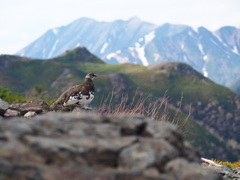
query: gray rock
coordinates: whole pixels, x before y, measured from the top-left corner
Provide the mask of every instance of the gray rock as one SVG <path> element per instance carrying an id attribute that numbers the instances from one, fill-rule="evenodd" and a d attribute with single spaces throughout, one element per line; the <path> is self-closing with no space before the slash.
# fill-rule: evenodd
<path id="1" fill-rule="evenodd" d="M 8 109 L 9 105 L 9 104 L 1 99 L 0 100 L 0 116 L 3 116 L 6 110 Z"/>
<path id="2" fill-rule="evenodd" d="M 7 109 L 4 114 L 4 117 L 13 117 L 20 116 L 20 112 L 15 110 Z"/>
<path id="3" fill-rule="evenodd" d="M 171 161 L 166 165 L 165 170 L 166 172 L 174 175 L 176 180 L 184 180 L 188 179 L 189 180 L 213 180 L 213 179 L 217 180 L 221 180 L 223 179 L 221 175 L 218 173 L 214 171 L 208 169 L 202 168 L 200 164 L 194 163 L 190 163 L 184 159 L 180 158 L 178 158 Z"/>
<path id="4" fill-rule="evenodd" d="M 27 120 L 23 118 L 13 118 L 6 121 L 0 121 L 0 179 L 8 180 L 13 179 L 53 180 L 70 179 L 83 180 L 87 179 L 96 180 L 123 180 L 127 179 L 136 180 L 171 180 L 188 178 L 191 179 L 195 178 L 217 180 L 222 178 L 216 172 L 202 168 L 199 162 L 200 158 L 199 154 L 183 140 L 181 132 L 174 126 L 168 123 L 146 119 L 140 116 L 130 115 L 99 115 L 92 113 L 67 113 L 53 112 L 43 115 L 39 115 Z"/>
<path id="5" fill-rule="evenodd" d="M 41 113 L 45 111 L 49 111 L 50 107 L 47 103 L 41 100 L 38 101 L 30 102 L 22 104 L 13 104 L 9 106 L 9 109 L 17 111 L 22 115 L 24 115 L 28 112 L 31 111 L 36 113 L 37 114 Z"/>
<path id="6" fill-rule="evenodd" d="M 37 113 L 33 111 L 30 111 L 25 114 L 24 115 L 25 118 L 30 118 L 36 115 L 37 115 Z"/>
<path id="7" fill-rule="evenodd" d="M 126 168 L 129 169 L 140 169 L 142 170 L 146 168 L 151 166 L 155 166 L 161 171 L 163 171 L 163 168 L 167 162 L 179 156 L 180 156 L 180 152 L 173 146 L 168 142 L 164 140 L 154 139 L 150 139 L 146 138 L 148 139 L 142 139 L 137 143 L 130 147 L 126 148 L 120 153 L 119 162 L 120 167 Z"/>

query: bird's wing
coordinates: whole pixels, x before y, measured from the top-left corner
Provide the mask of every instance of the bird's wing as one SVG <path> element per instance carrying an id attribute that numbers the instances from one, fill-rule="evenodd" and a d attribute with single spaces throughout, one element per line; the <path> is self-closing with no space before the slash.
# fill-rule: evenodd
<path id="1" fill-rule="evenodd" d="M 80 101 L 77 99 L 71 99 L 70 101 L 70 99 L 62 104 L 64 105 L 62 106 L 71 106 L 78 103 Z"/>
<path id="2" fill-rule="evenodd" d="M 60 105 L 67 104 L 74 104 L 78 102 L 78 101 L 81 97 L 81 91 L 82 85 L 76 85 L 72 87 L 63 92 L 59 98 L 55 101 L 55 104 L 62 104 Z"/>

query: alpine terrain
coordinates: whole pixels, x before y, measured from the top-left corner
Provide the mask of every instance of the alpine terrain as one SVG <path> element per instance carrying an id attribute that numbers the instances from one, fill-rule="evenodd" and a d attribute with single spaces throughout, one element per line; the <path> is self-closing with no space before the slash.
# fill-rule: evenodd
<path id="1" fill-rule="evenodd" d="M 215 158 L 223 160 L 234 161 L 238 160 L 240 156 L 240 138 L 239 140 L 240 132 L 240 97 L 232 91 L 225 87 L 215 83 L 210 80 L 185 63 L 173 62 L 168 62 L 147 66 L 126 63 L 122 64 L 108 64 L 90 53 L 86 48 L 79 47 L 69 51 L 58 57 L 50 59 L 46 61 L 16 56 L 6 55 L 0 56 L 0 87 L 10 89 L 12 91 L 28 95 L 33 89 L 37 85 L 41 85 L 42 90 L 37 89 L 39 93 L 44 93 L 48 99 L 56 98 L 60 96 L 62 92 L 76 84 L 82 83 L 87 73 L 92 72 L 98 76 L 94 82 L 95 88 L 94 100 L 92 102 L 92 106 L 96 108 L 101 107 L 103 100 L 112 95 L 111 102 L 118 107 L 121 100 L 127 94 L 130 102 L 136 95 L 136 100 L 145 99 L 146 96 L 146 111 L 148 111 L 147 104 L 152 105 L 160 101 L 166 92 L 169 97 L 169 105 L 166 109 L 170 119 L 174 119 L 176 108 L 181 107 L 180 115 L 177 119 L 178 123 L 183 121 L 191 110 L 191 117 L 186 125 L 188 130 L 186 138 L 193 145 L 207 158 Z M 1 95 L 1 88 L 0 88 L 0 99 Z"/>
<path id="2" fill-rule="evenodd" d="M 40 59 L 47 59 L 55 57 L 78 46 L 84 46 L 92 53 L 104 60 L 106 62 L 111 64 L 126 63 L 133 63 L 147 66 L 164 62 L 183 62 L 188 64 L 201 73 L 215 82 L 232 88 L 234 82 L 236 82 L 240 77 L 240 29 L 234 27 L 226 26 L 212 32 L 203 27 L 195 28 L 185 25 L 164 24 L 159 26 L 146 22 L 134 17 L 127 21 L 119 20 L 111 22 L 99 22 L 89 18 L 81 18 L 65 26 L 54 28 L 49 30 L 34 42 L 16 53 L 16 55 Z"/>

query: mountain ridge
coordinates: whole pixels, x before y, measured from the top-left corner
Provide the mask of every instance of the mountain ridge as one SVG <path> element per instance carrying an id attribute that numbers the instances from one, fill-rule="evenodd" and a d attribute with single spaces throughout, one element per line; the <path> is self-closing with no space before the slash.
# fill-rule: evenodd
<path id="1" fill-rule="evenodd" d="M 217 83 L 232 88 L 231 84 L 240 78 L 240 47 L 240 29 L 232 26 L 222 27 L 215 31 L 210 31 L 203 27 L 193 28 L 186 25 L 166 23 L 160 26 L 145 22 L 138 18 L 134 17 L 126 21 L 122 20 L 118 20 L 110 22 L 99 22 L 93 19 L 87 17 L 78 19 L 67 25 L 51 29 L 44 34 L 28 46 L 16 53 L 17 55 L 41 59 L 50 59 L 59 55 L 68 50 L 74 49 L 75 47 L 82 46 L 86 47 L 90 52 L 102 59 L 106 62 L 111 64 L 130 63 L 145 65 L 157 64 L 163 62 L 182 62 L 188 64 L 205 76 Z"/>

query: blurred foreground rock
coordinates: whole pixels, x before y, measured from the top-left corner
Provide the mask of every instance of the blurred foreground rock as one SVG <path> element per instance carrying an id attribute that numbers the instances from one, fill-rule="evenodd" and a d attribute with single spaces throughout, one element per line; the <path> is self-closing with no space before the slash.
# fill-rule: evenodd
<path id="1" fill-rule="evenodd" d="M 0 120 L 0 179 L 7 180 L 13 179 L 24 180 L 28 179 L 35 180 L 221 180 L 222 176 L 215 171 L 201 166 L 201 162 L 200 155 L 184 141 L 181 132 L 174 126 L 168 123 L 146 119 L 140 116 L 132 115 L 99 115 L 92 113 L 77 112 L 73 113 L 49 112 L 45 114 L 32 117 L 31 119 L 17 118 L 4 119 Z"/>

